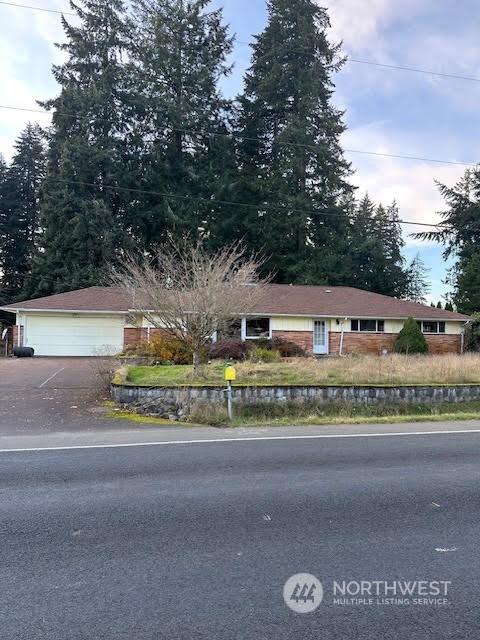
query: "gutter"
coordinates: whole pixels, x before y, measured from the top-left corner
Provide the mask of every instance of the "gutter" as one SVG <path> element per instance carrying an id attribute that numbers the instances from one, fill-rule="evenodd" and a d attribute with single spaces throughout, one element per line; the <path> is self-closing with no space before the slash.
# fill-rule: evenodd
<path id="1" fill-rule="evenodd" d="M 4 311 L 10 313 L 43 313 L 66 314 L 86 314 L 93 315 L 91 314 L 112 315 L 128 315 L 127 311 L 100 310 L 96 310 L 54 309 L 42 309 L 24 308 L 0 307 L 0 311 Z"/>

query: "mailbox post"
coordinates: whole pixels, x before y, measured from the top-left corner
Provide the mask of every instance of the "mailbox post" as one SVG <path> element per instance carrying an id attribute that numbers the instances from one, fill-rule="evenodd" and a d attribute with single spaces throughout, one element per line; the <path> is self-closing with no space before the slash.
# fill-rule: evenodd
<path id="1" fill-rule="evenodd" d="M 226 391 L 227 395 L 227 407 L 228 417 L 231 421 L 233 417 L 232 392 L 232 382 L 236 380 L 236 370 L 232 365 L 228 363 L 224 370 L 224 378 L 227 383 L 227 387 Z"/>

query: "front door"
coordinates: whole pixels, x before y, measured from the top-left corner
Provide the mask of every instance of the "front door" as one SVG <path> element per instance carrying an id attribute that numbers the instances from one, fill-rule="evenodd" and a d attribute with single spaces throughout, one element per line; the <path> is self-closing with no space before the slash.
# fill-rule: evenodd
<path id="1" fill-rule="evenodd" d="M 324 355 L 328 354 L 328 334 L 326 326 L 326 321 L 322 320 L 322 321 L 314 321 L 313 344 L 313 351 L 314 355 Z"/>

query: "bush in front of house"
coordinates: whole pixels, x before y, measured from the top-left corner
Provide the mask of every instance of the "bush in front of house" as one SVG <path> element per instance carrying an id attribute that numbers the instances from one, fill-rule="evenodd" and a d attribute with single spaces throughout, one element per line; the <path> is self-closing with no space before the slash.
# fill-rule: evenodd
<path id="1" fill-rule="evenodd" d="M 208 357 L 213 360 L 219 359 L 226 360 L 234 360 L 238 361 L 243 360 L 247 357 L 248 353 L 253 349 L 252 343 L 234 338 L 223 338 L 210 346 Z"/>
<path id="2" fill-rule="evenodd" d="M 396 339 L 395 344 L 395 352 L 401 354 L 428 354 L 429 350 L 428 344 L 416 320 L 412 318 L 408 318 L 405 322 L 403 327 Z"/>
<path id="3" fill-rule="evenodd" d="M 151 336 L 150 341 L 144 340 L 129 345 L 124 348 L 123 355 L 128 356 L 146 358 L 151 358 L 160 363 L 169 363 L 181 365 L 192 364 L 192 353 L 187 344 L 167 334 L 163 333 Z"/>
<path id="4" fill-rule="evenodd" d="M 183 340 L 178 339 L 173 336 L 166 333 L 160 333 L 153 336 L 150 341 L 150 355 L 160 362 L 171 363 L 178 365 L 183 365 L 192 364 L 192 351 L 189 347 L 188 343 Z M 205 360 L 205 356 L 201 359 Z"/>
<path id="5" fill-rule="evenodd" d="M 261 347 L 257 347 L 250 351 L 248 355 L 249 360 L 256 363 L 269 363 L 276 362 L 280 360 L 281 356 L 279 352 L 271 349 L 266 349 Z"/>
<path id="6" fill-rule="evenodd" d="M 278 351 L 283 358 L 294 357 L 304 357 L 307 355 L 304 349 L 295 342 L 278 337 L 275 337 L 271 339 L 259 339 L 256 343 L 257 348 L 267 349 L 269 350 Z"/>

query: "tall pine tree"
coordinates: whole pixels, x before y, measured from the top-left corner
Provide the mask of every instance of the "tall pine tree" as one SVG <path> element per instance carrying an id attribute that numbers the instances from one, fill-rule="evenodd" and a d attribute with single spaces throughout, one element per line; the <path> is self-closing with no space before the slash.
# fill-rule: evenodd
<path id="1" fill-rule="evenodd" d="M 438 183 L 441 194 L 445 200 L 447 208 L 442 214 L 442 227 L 435 231 L 417 234 L 418 238 L 437 242 L 445 245 L 444 258 L 455 258 L 455 263 L 449 275 L 449 283 L 453 285 L 454 290 L 452 301 L 457 310 L 464 313 L 474 313 L 480 311 L 480 168 L 466 170 L 462 179 L 452 187 Z"/>
<path id="2" fill-rule="evenodd" d="M 77 27 L 62 19 L 67 42 L 59 47 L 69 56 L 64 64 L 53 68 L 54 77 L 62 88 L 58 98 L 45 103 L 46 108 L 53 109 L 53 122 L 50 137 L 47 175 L 42 192 L 41 206 L 44 234 L 28 286 L 30 294 L 44 295 L 99 283 L 106 268 L 128 244 L 128 230 L 125 224 L 125 212 L 128 200 L 124 191 L 114 188 L 124 184 L 126 167 L 125 137 L 128 121 L 125 105 L 125 66 L 122 59 L 126 46 L 128 33 L 125 21 L 123 0 L 83 0 L 78 4 L 69 2 L 81 21 Z"/>
<path id="3" fill-rule="evenodd" d="M 402 252 L 404 245 L 401 228 L 399 221 L 399 213 L 397 204 L 395 201 L 385 209 L 382 205 L 377 206 L 375 231 L 379 234 L 382 247 L 382 263 L 379 267 L 378 281 L 375 292 L 400 298 L 404 296 L 406 292 L 408 284 L 408 270 Z"/>
<path id="4" fill-rule="evenodd" d="M 4 175 L 2 201 L 2 240 L 0 254 L 0 279 L 4 296 L 9 300 L 14 300 L 20 296 L 31 269 L 36 243 L 40 230 L 39 192 L 45 175 L 46 155 L 44 134 L 38 125 L 28 124 L 14 145 L 15 152 L 10 166 L 2 171 Z"/>
<path id="5" fill-rule="evenodd" d="M 408 282 L 405 294 L 405 298 L 418 303 L 426 303 L 426 297 L 430 290 L 430 286 L 427 278 L 429 270 L 425 265 L 418 252 L 412 260 L 408 268 Z"/>
<path id="6" fill-rule="evenodd" d="M 227 60 L 232 48 L 232 41 L 222 20 L 222 11 L 210 9 L 211 0 L 132 0 L 135 28 L 133 32 L 130 69 L 134 92 L 134 125 L 131 132 L 132 148 L 138 149 L 131 175 L 137 186 L 150 193 L 140 195 L 131 211 L 132 225 L 139 240 L 147 250 L 170 237 L 192 236 L 207 233 L 210 218 L 216 219 L 216 208 L 208 205 L 208 200 L 221 197 L 224 191 L 222 184 L 224 170 L 233 162 L 233 144 L 222 136 L 227 133 L 227 118 L 230 105 L 219 92 L 219 80 L 231 71 Z"/>
<path id="7" fill-rule="evenodd" d="M 246 77 L 244 93 L 240 99 L 239 131 L 242 137 L 240 152 L 242 170 L 239 200 L 254 205 L 238 211 L 240 222 L 237 226 L 245 237 L 247 244 L 269 255 L 268 268 L 274 271 L 278 282 L 329 283 L 334 284 L 345 282 L 346 278 L 344 257 L 347 246 L 348 214 L 340 202 L 352 189 L 347 180 L 350 174 L 350 167 L 341 150 L 340 137 L 345 129 L 341 112 L 331 103 L 334 87 L 332 76 L 342 65 L 338 46 L 332 45 L 327 38 L 329 20 L 326 10 L 312 0 L 268 0 L 268 24 L 253 46 L 253 61 Z"/>

